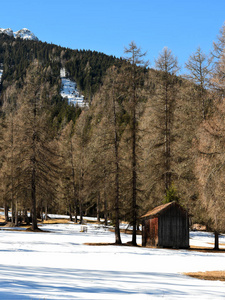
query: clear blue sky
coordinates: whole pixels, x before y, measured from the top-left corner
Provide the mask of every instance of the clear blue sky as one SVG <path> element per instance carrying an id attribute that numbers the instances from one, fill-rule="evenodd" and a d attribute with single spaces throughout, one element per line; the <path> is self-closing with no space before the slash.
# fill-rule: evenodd
<path id="1" fill-rule="evenodd" d="M 212 43 L 216 38 L 225 20 L 225 0 L 9 0 L 1 0 L 0 28 L 11 28 L 15 31 L 24 28 L 30 29 L 40 40 L 74 49 L 87 49 L 94 50 L 119 57 L 123 56 L 124 47 L 133 41 L 144 51 L 148 52 L 147 57 L 150 61 L 152 66 L 154 66 L 154 58 L 157 58 L 158 54 L 164 46 L 168 46 L 178 58 L 180 65 L 184 66 L 184 63 L 199 45 L 207 53 L 212 47 Z"/>

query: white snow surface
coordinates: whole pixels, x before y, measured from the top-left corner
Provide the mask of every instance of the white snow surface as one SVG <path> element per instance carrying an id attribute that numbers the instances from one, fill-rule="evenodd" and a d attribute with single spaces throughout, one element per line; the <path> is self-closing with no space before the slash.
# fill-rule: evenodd
<path id="1" fill-rule="evenodd" d="M 196 279 L 183 275 L 182 272 L 197 271 L 225 270 L 225 253 L 211 253 L 183 250 L 175 250 L 122 246 L 96 246 L 84 245 L 84 243 L 114 243 L 114 234 L 102 226 L 94 224 L 87 224 L 87 232 L 80 232 L 81 225 L 72 224 L 44 225 L 40 227 L 47 232 L 33 232 L 0 230 L 0 299 L 95 299 L 138 299 L 225 299 L 225 283 L 220 281 L 208 281 Z M 213 242 L 213 234 L 207 233 L 191 232 L 190 244 L 199 245 Z M 131 235 L 121 234 L 123 243 L 131 240 Z M 220 243 L 225 243 L 225 237 L 221 236 Z M 141 237 L 138 235 L 138 243 L 141 243 Z"/>
<path id="2" fill-rule="evenodd" d="M 85 107 L 86 105 L 83 94 L 82 96 L 77 89 L 77 85 L 76 82 L 73 81 L 68 78 L 66 78 L 66 71 L 63 67 L 60 71 L 60 75 L 62 84 L 61 96 L 68 99 L 69 104 L 81 106 L 79 107 Z"/>

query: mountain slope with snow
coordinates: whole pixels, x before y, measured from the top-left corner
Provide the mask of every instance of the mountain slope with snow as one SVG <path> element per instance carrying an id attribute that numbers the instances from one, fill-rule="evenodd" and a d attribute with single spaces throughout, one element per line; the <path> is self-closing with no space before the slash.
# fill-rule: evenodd
<path id="1" fill-rule="evenodd" d="M 3 72 L 3 66 L 2 68 L 0 64 L 0 82 L 1 84 L 1 80 Z"/>
<path id="2" fill-rule="evenodd" d="M 0 34 L 3 33 L 1 34 L 6 34 L 10 36 L 14 36 L 16 38 L 22 38 L 22 39 L 38 41 L 38 39 L 29 29 L 25 28 L 22 29 L 15 32 L 10 28 L 5 29 L 1 28 L 0 29 Z"/>
<path id="3" fill-rule="evenodd" d="M 61 96 L 68 99 L 69 104 L 76 105 L 83 107 L 87 106 L 86 102 L 85 102 L 83 94 L 82 96 L 77 89 L 77 85 L 76 82 L 73 81 L 68 78 L 66 78 L 66 73 L 65 69 L 61 69 L 60 74 L 62 85 Z"/>

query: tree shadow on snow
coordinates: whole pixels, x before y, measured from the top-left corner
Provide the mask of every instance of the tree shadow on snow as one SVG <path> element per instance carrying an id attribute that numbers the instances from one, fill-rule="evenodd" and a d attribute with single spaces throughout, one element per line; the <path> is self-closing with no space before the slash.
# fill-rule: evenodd
<path id="1" fill-rule="evenodd" d="M 120 296 L 127 295 L 138 295 L 142 294 L 158 296 L 171 296 L 175 298 L 179 296 L 190 296 L 193 290 L 194 295 L 204 295 L 213 299 L 224 296 L 224 292 L 218 290 L 218 287 L 214 286 L 211 282 L 207 282 L 207 287 L 211 286 L 211 292 L 205 290 L 206 284 L 199 280 L 188 278 L 181 274 L 169 273 L 145 272 L 112 271 L 100 270 L 72 269 L 46 268 L 20 267 L 0 265 L 0 299 L 41 299 L 74 299 L 82 293 L 86 295 L 91 294 L 107 294 Z"/>

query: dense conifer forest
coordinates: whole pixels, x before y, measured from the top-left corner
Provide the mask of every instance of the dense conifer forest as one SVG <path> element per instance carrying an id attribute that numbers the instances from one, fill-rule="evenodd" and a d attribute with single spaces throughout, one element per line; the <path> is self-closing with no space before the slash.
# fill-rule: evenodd
<path id="1" fill-rule="evenodd" d="M 212 54 L 206 55 L 199 47 L 190 57 L 186 64 L 187 75 L 179 75 L 179 62 L 170 49 L 164 48 L 157 58 L 153 69 L 149 68 L 144 54 L 132 41 L 125 50 L 124 59 L 120 59 L 100 53 L 86 50 L 74 50 L 47 43 L 18 39 L 2 34 L 0 38 L 0 65 L 4 68 L 0 87 L 1 119 L 0 147 L 1 155 L 0 165 L 1 187 L 0 205 L 4 206 L 6 219 L 18 226 L 21 220 L 29 222 L 28 211 L 32 213 L 32 230 L 37 229 L 37 220 L 46 217 L 49 212 L 70 214 L 71 220 L 82 222 L 84 215 L 92 215 L 111 221 L 115 226 L 116 243 L 121 244 L 119 224 L 122 220 L 128 221 L 133 227 L 132 243 L 136 246 L 136 232 L 140 223 L 140 218 L 146 211 L 166 202 L 177 201 L 189 212 L 192 222 L 205 224 L 217 234 L 225 230 L 224 216 L 225 210 L 224 194 L 225 175 L 225 111 L 224 106 L 225 78 L 225 26 L 223 26 L 213 47 Z M 71 105 L 60 96 L 61 85 L 60 68 L 65 68 L 68 78 L 75 81 L 87 100 L 89 105 L 83 108 Z M 10 208 L 12 212 L 12 219 L 7 215 Z"/>

